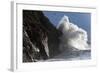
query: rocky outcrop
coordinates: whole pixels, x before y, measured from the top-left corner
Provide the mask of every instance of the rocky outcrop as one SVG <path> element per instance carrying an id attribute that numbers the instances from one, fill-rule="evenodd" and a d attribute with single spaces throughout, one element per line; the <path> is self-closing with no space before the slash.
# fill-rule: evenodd
<path id="1" fill-rule="evenodd" d="M 33 62 L 33 61 L 35 62 L 39 60 L 43 60 L 41 59 L 45 60 L 49 58 L 51 58 L 58 54 L 59 52 L 60 54 L 59 48 L 58 50 L 59 45 L 58 47 L 59 43 L 59 37 L 61 34 L 62 33 L 53 26 L 53 25 L 45 15 L 44 17 L 44 14 L 40 11 L 27 10 L 23 10 L 23 62 Z"/>

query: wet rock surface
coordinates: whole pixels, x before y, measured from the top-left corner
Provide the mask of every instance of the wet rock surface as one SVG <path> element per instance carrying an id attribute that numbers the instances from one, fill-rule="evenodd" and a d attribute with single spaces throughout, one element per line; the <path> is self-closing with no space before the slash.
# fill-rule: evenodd
<path id="1" fill-rule="evenodd" d="M 35 62 L 39 60 L 45 60 L 53 57 L 54 56 L 55 56 L 60 53 L 59 48 L 58 50 L 59 41 L 59 37 L 61 34 L 62 33 L 53 26 L 53 25 L 45 15 L 44 17 L 44 14 L 40 11 L 39 11 L 23 10 L 23 62 Z"/>

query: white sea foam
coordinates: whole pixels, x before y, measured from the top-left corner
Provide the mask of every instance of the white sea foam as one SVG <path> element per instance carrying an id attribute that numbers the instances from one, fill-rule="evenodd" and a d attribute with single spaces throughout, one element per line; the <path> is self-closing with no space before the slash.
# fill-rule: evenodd
<path id="1" fill-rule="evenodd" d="M 60 38 L 60 43 L 61 41 L 60 45 L 60 49 L 63 50 L 69 48 L 72 50 L 72 48 L 79 50 L 89 50 L 90 49 L 88 43 L 87 44 L 88 38 L 87 32 L 83 29 L 74 24 L 70 22 L 68 16 L 66 16 L 64 15 L 62 19 L 60 21 L 57 27 L 58 30 L 59 28 L 60 32 L 61 30 L 63 34 Z"/>

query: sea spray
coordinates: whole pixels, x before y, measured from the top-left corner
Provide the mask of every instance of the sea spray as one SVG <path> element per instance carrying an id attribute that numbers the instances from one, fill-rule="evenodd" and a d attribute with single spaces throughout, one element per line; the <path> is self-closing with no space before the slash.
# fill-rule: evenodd
<path id="1" fill-rule="evenodd" d="M 79 27 L 73 23 L 70 22 L 68 16 L 64 15 L 60 21 L 57 27 L 58 30 L 59 28 L 60 32 L 61 30 L 63 34 L 60 38 L 60 45 L 59 46 L 61 51 L 64 51 L 65 49 L 72 50 L 89 50 L 90 48 L 87 42 L 88 40 L 88 38 L 87 31 L 86 31 L 83 29 Z"/>

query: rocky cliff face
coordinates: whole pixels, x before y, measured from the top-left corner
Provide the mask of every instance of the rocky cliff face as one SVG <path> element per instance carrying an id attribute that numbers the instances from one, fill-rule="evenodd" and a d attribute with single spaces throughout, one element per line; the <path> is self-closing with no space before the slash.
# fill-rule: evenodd
<path id="1" fill-rule="evenodd" d="M 35 62 L 39 60 L 43 60 L 54 57 L 56 55 L 61 52 L 59 50 L 58 48 L 59 42 L 59 37 L 61 34 L 62 33 L 53 26 L 53 25 L 45 15 L 44 17 L 44 14 L 40 11 L 39 11 L 23 10 L 23 62 L 33 62 L 33 61 Z"/>

